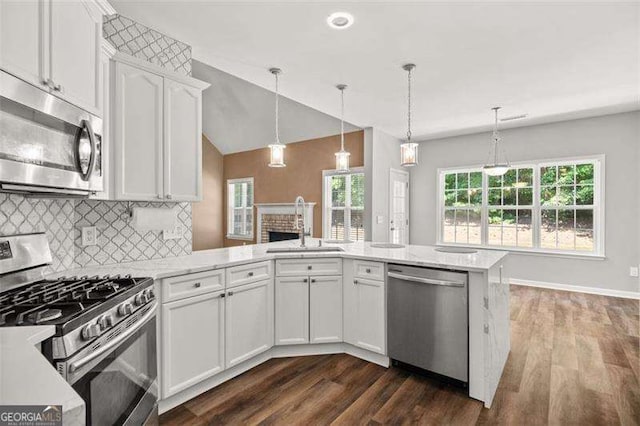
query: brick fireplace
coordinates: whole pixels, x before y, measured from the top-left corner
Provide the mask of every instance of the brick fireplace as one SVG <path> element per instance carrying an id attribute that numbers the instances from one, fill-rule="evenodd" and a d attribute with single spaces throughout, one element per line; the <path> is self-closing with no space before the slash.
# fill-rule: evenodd
<path id="1" fill-rule="evenodd" d="M 257 222 L 256 243 L 262 243 L 269 242 L 269 232 L 278 233 L 294 233 L 299 234 L 300 230 L 295 230 L 295 205 L 292 203 L 262 203 L 260 204 L 255 204 L 257 211 Z M 307 227 L 313 234 L 313 209 L 316 203 L 305 203 L 305 209 L 307 213 Z"/>

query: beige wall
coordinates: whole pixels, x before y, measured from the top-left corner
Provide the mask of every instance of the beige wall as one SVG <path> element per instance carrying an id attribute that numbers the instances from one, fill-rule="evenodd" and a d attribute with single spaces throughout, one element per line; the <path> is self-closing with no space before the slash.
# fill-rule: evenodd
<path id="1" fill-rule="evenodd" d="M 287 166 L 283 168 L 268 168 L 269 156 L 269 149 L 267 148 L 231 154 L 224 156 L 224 203 L 226 213 L 226 181 L 230 179 L 250 177 L 254 177 L 254 203 L 271 203 L 282 202 L 293 203 L 297 195 L 302 195 L 306 202 L 315 202 L 314 217 L 314 237 L 320 237 L 322 232 L 322 170 L 335 169 L 335 154 L 340 148 L 340 135 L 287 144 L 285 151 L 285 161 Z M 351 167 L 361 167 L 364 163 L 364 131 L 356 131 L 345 135 L 345 149 L 351 153 L 350 162 Z M 255 239 L 251 242 L 240 240 L 231 240 L 224 238 L 224 246 L 241 245 L 245 243 L 255 243 Z M 226 233 L 226 214 L 223 215 L 224 228 Z M 254 211 L 254 227 L 256 223 Z"/>
<path id="2" fill-rule="evenodd" d="M 203 135 L 202 141 L 203 181 L 203 201 L 192 204 L 193 251 L 223 247 L 223 237 L 224 233 L 223 224 L 223 156 L 209 140 Z"/>

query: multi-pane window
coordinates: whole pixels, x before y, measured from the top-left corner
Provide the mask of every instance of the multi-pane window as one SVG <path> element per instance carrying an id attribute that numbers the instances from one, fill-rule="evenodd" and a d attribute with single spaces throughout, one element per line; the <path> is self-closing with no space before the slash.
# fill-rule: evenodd
<path id="1" fill-rule="evenodd" d="M 529 248 L 533 247 L 533 230 L 532 226 L 533 208 L 533 168 L 529 167 L 511 168 L 504 176 L 488 176 L 488 195 L 487 199 L 488 211 L 488 244 L 492 245 Z"/>
<path id="2" fill-rule="evenodd" d="M 324 203 L 323 238 L 337 240 L 350 240 L 355 241 L 364 240 L 364 173 L 358 171 L 350 173 L 344 173 L 324 172 Z"/>
<path id="3" fill-rule="evenodd" d="M 444 194 L 445 208 L 444 212 L 443 241 L 468 244 L 481 244 L 481 226 L 482 188 L 482 171 L 465 171 L 456 173 L 446 173 L 444 180 L 445 190 Z"/>
<path id="4" fill-rule="evenodd" d="M 439 242 L 444 243 L 467 244 L 493 246 L 539 251 L 585 252 L 602 255 L 602 234 L 599 217 L 601 207 L 599 203 L 601 158 L 583 160 L 564 160 L 518 165 L 513 166 L 505 175 L 496 177 L 484 175 L 480 168 L 463 170 L 441 170 L 440 175 L 440 197 L 441 209 Z"/>
<path id="5" fill-rule="evenodd" d="M 232 179 L 227 181 L 228 210 L 227 231 L 227 238 L 253 239 L 253 178 L 243 178 L 241 179 Z"/>
<path id="6" fill-rule="evenodd" d="M 582 251 L 594 251 L 594 213 L 595 209 L 594 190 L 594 163 L 578 163 L 565 165 L 549 164 L 540 168 L 540 193 L 541 215 L 542 222 L 540 231 L 542 248 L 560 249 Z"/>

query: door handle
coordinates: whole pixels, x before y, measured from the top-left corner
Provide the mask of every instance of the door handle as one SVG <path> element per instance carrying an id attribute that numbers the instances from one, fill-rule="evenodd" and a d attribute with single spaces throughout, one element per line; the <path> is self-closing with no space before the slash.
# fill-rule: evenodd
<path id="1" fill-rule="evenodd" d="M 399 279 L 399 280 L 415 282 L 425 284 L 444 286 L 451 287 L 465 287 L 465 282 L 433 279 L 420 277 L 411 276 L 392 272 L 388 272 L 388 277 Z"/>

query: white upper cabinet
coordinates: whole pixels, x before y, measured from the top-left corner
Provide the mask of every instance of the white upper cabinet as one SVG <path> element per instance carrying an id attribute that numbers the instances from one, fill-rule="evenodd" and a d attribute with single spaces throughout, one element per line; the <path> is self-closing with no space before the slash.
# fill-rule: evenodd
<path id="1" fill-rule="evenodd" d="M 115 190 L 112 197 L 116 200 L 189 202 L 202 200 L 202 90 L 209 85 L 187 76 L 183 76 L 164 70 L 160 67 L 117 51 L 113 59 L 111 83 L 112 88 L 111 141 L 115 148 L 115 163 L 111 170 L 114 174 Z"/>
<path id="2" fill-rule="evenodd" d="M 79 0 L 73 1 L 52 1 L 50 7 L 50 48 L 50 78 L 52 82 L 53 94 L 60 97 L 97 115 L 101 115 L 99 102 L 100 98 L 99 88 L 100 74 L 100 57 L 102 34 L 102 15 L 91 2 Z"/>
<path id="3" fill-rule="evenodd" d="M 44 42 L 43 1 L 4 1 L 0 2 L 0 68 L 34 85 L 48 89 L 44 81 L 44 63 L 43 52 Z"/>
<path id="4" fill-rule="evenodd" d="M 113 90 L 115 94 L 112 112 L 113 126 L 112 142 L 115 146 L 115 199 L 155 201 L 163 199 L 163 77 L 123 63 L 115 62 Z"/>
<path id="5" fill-rule="evenodd" d="M 164 79 L 164 198 L 175 201 L 197 201 L 201 199 L 202 191 L 202 161 L 201 146 L 202 122 L 201 118 L 202 102 L 202 96 L 201 91 L 181 83 L 167 79 Z"/>
<path id="6" fill-rule="evenodd" d="M 226 345 L 225 349 L 226 367 L 231 367 L 251 358 L 258 354 L 267 350 L 273 346 L 273 280 L 270 279 L 234 288 L 226 293 Z"/>
<path id="7" fill-rule="evenodd" d="M 109 13 L 102 8 L 103 3 L 99 4 L 91 0 L 31 0 L 27 1 L 3 0 L 0 4 L 0 65 L 2 69 L 61 98 L 98 116 L 102 116 L 100 97 L 100 56 L 102 36 L 102 13 Z"/>

